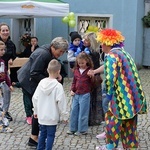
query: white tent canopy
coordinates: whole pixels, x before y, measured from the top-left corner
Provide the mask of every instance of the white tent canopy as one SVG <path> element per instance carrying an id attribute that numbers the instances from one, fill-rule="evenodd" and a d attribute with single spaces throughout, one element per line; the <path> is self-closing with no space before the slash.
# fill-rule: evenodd
<path id="1" fill-rule="evenodd" d="M 53 17 L 58 16 L 56 17 L 62 16 L 66 16 L 69 12 L 69 4 L 61 2 L 62 1 L 56 0 L 20 0 L 0 0 L 0 18 L 24 18 L 49 17 Z"/>

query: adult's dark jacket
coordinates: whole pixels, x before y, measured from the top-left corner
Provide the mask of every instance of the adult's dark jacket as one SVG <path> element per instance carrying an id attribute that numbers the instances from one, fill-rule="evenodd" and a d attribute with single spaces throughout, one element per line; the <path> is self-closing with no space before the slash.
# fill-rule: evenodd
<path id="1" fill-rule="evenodd" d="M 30 56 L 28 62 L 17 71 L 18 79 L 22 88 L 28 92 L 29 94 L 33 95 L 34 92 L 37 86 L 41 79 L 48 77 L 47 69 L 49 62 L 53 59 L 55 59 L 51 52 L 49 43 L 48 45 L 44 45 L 36 49 Z"/>
<path id="2" fill-rule="evenodd" d="M 23 58 L 22 57 L 28 58 L 29 56 L 30 58 L 30 56 L 33 52 L 31 50 L 32 45 L 30 45 L 26 48 L 25 49 L 25 50 L 16 56 Z M 38 48 L 40 46 L 36 45 L 38 46 L 35 46 L 34 50 Z"/>
<path id="3" fill-rule="evenodd" d="M 0 36 L 0 40 L 4 42 L 6 46 L 6 51 L 3 57 L 2 58 L 5 62 L 5 64 L 8 70 L 8 62 L 11 58 L 13 61 L 16 57 L 16 47 L 14 43 L 9 39 L 11 38 L 8 38 L 6 42 L 3 41 L 1 37 Z"/>

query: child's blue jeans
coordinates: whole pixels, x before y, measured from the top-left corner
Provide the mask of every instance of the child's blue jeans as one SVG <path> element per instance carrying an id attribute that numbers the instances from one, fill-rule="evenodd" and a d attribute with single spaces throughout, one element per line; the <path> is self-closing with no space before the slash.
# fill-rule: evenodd
<path id="1" fill-rule="evenodd" d="M 2 91 L 3 101 L 3 107 L 2 108 L 4 112 L 7 112 L 9 108 L 10 104 L 11 94 L 10 89 L 6 83 L 5 81 L 1 83 L 0 82 L 0 87 Z"/>
<path id="2" fill-rule="evenodd" d="M 40 134 L 38 144 L 37 150 L 52 150 L 54 140 L 55 136 L 56 130 L 57 125 L 40 125 Z"/>
<path id="3" fill-rule="evenodd" d="M 89 116 L 90 104 L 90 93 L 85 93 L 87 94 L 75 94 L 75 96 L 73 98 L 71 110 L 70 119 L 70 131 L 75 132 L 86 132 L 88 129 L 88 120 Z"/>

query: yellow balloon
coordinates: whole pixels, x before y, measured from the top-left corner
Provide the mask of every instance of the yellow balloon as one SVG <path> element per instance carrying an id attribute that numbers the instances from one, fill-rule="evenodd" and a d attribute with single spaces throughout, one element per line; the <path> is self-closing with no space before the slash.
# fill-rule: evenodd
<path id="1" fill-rule="evenodd" d="M 96 32 L 98 32 L 99 28 L 95 26 L 93 31 Z"/>
<path id="2" fill-rule="evenodd" d="M 86 30 L 86 33 L 92 32 L 90 30 Z"/>
<path id="3" fill-rule="evenodd" d="M 89 26 L 88 29 L 88 31 L 93 31 L 93 26 Z"/>

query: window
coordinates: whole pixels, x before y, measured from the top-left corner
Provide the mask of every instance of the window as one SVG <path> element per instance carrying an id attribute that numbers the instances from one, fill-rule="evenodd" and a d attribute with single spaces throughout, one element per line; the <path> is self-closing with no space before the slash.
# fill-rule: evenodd
<path id="1" fill-rule="evenodd" d="M 23 19 L 18 19 L 19 21 L 19 31 L 20 29 L 19 33 L 20 31 L 20 36 L 27 33 L 28 34 L 32 36 L 34 35 L 34 21 L 35 23 L 34 18 L 21 18 Z"/>
<path id="2" fill-rule="evenodd" d="M 24 33 L 27 33 L 31 35 L 31 19 L 24 19 L 23 22 Z"/>
<path id="3" fill-rule="evenodd" d="M 107 28 L 108 26 L 109 18 L 107 17 L 97 17 L 91 16 L 87 17 L 83 16 L 78 16 L 78 31 L 81 35 L 85 33 L 88 29 L 89 26 L 95 26 L 99 28 L 100 29 Z"/>
<path id="4" fill-rule="evenodd" d="M 31 35 L 32 37 L 35 33 L 33 32 L 35 31 L 34 28 L 34 18 L 13 18 L 15 19 L 11 19 L 11 38 L 15 44 L 16 46 L 16 51 L 19 52 L 23 51 L 24 49 L 24 48 L 21 43 L 20 40 L 21 36 L 27 33 Z"/>

